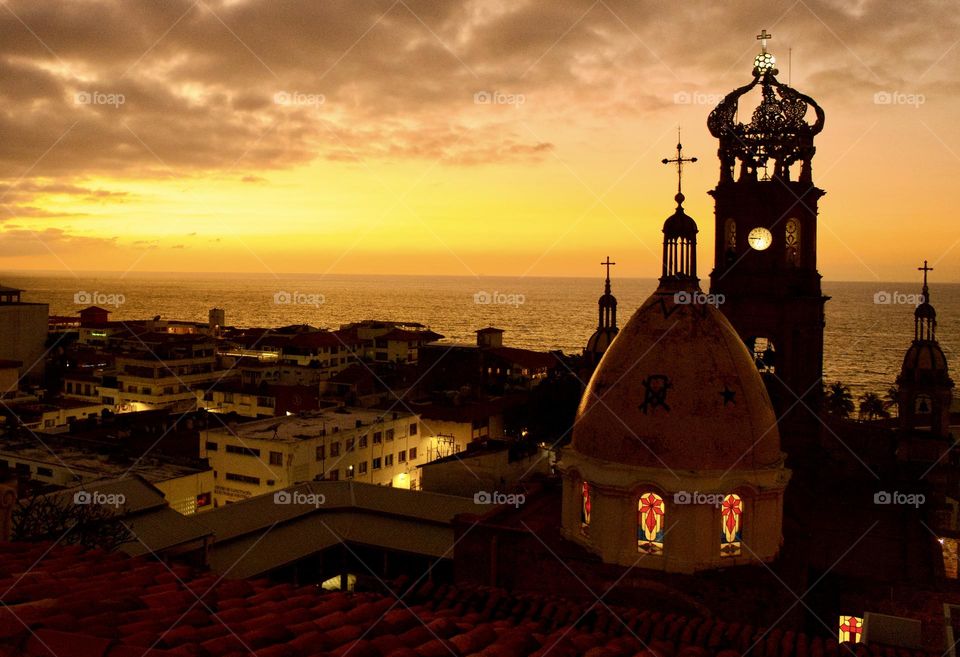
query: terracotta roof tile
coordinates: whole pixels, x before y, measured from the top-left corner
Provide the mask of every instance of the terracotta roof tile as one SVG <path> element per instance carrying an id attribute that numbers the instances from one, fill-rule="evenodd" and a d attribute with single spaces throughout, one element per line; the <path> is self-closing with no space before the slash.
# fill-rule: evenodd
<path id="1" fill-rule="evenodd" d="M 320 655 L 363 657 L 525 657 L 529 655 L 557 657 L 738 657 L 748 650 L 751 657 L 840 657 L 836 640 L 776 629 L 768 633 L 751 625 L 632 609 L 609 610 L 553 597 L 511 593 L 482 587 L 463 588 L 426 582 L 404 596 L 403 604 L 387 594 L 330 592 L 265 581 L 221 581 L 178 565 L 172 574 L 164 564 L 138 557 L 45 544 L 0 544 L 0 591 L 9 589 L 0 608 L 0 655 L 60 655 L 64 657 L 224 657 L 254 653 L 261 657 L 310 657 Z M 930 657 L 924 653 L 870 645 L 853 649 L 859 657 Z"/>

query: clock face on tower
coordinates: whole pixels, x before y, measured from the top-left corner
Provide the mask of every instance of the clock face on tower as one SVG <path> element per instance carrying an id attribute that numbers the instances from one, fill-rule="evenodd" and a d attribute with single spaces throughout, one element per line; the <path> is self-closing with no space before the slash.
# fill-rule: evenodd
<path id="1" fill-rule="evenodd" d="M 768 229 L 761 227 L 756 227 L 749 232 L 748 237 L 748 242 L 751 248 L 760 251 L 767 249 L 772 244 L 772 234 Z"/>

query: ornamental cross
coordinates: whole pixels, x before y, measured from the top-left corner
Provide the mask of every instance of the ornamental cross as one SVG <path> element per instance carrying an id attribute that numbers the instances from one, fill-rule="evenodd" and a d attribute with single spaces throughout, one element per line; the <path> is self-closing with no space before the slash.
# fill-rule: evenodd
<path id="1" fill-rule="evenodd" d="M 919 268 L 918 267 L 918 271 L 923 271 L 924 279 L 923 283 L 924 287 L 927 287 L 927 272 L 935 270 L 933 268 L 928 266 L 927 260 L 925 260 L 923 267 Z"/>
<path id="2" fill-rule="evenodd" d="M 767 40 L 772 38 L 771 34 L 767 33 L 766 29 L 763 29 L 761 33 L 755 37 L 757 40 L 761 41 L 762 50 L 763 54 L 767 52 Z"/>
<path id="3" fill-rule="evenodd" d="M 611 262 L 609 256 L 607 256 L 605 262 L 599 263 L 603 266 L 606 266 L 606 277 L 608 281 L 610 277 L 610 266 L 616 265 L 618 263 Z"/>
<path id="4" fill-rule="evenodd" d="M 684 163 L 694 163 L 698 161 L 697 157 L 685 158 L 682 155 L 682 144 L 679 142 L 680 132 L 678 128 L 677 157 L 672 159 L 664 158 L 662 161 L 663 164 L 675 164 L 677 168 L 678 182 L 678 194 L 682 193 L 682 171 Z"/>

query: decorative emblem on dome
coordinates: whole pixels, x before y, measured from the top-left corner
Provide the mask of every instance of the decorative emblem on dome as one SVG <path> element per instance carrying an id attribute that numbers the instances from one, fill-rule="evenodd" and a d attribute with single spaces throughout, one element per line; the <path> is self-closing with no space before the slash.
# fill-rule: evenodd
<path id="1" fill-rule="evenodd" d="M 639 406 L 640 410 L 645 414 L 650 410 L 660 407 L 664 408 L 668 413 L 671 409 L 666 400 L 669 389 L 673 387 L 667 375 L 649 375 L 642 383 L 645 390 L 643 402 Z"/>
<path id="2" fill-rule="evenodd" d="M 735 401 L 736 392 L 725 385 L 723 390 L 719 393 L 723 398 L 723 404 L 725 407 L 729 404 L 733 404 L 736 405 L 736 399 Z"/>
<path id="3" fill-rule="evenodd" d="M 741 162 L 741 179 L 754 179 L 758 169 L 765 169 L 772 159 L 774 166 L 773 177 L 790 180 L 790 166 L 802 161 L 801 182 L 811 182 L 811 161 L 815 151 L 812 138 L 823 129 L 825 118 L 822 108 L 810 97 L 777 80 L 776 58 L 766 50 L 766 43 L 772 36 L 764 30 L 757 38 L 762 42 L 762 51 L 754 60 L 753 81 L 729 93 L 709 115 L 708 124 L 711 134 L 720 140 L 721 182 L 733 181 L 733 169 L 736 159 Z M 740 98 L 757 86 L 761 86 L 761 101 L 752 113 L 750 124 L 736 121 Z M 804 120 L 810 108 L 814 111 L 816 118 L 812 124 Z"/>

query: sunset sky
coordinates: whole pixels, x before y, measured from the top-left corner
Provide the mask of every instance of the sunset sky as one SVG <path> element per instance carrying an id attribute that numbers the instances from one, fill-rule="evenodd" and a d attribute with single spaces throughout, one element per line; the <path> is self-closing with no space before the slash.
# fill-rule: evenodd
<path id="1" fill-rule="evenodd" d="M 684 176 L 688 212 L 700 223 L 701 277 L 709 274 L 713 228 L 710 190 L 718 180 L 717 145 L 706 129 L 706 116 L 723 94 L 749 81 L 759 30 L 769 29 L 783 80 L 816 98 L 828 115 L 814 162 L 814 181 L 828 192 L 820 204 L 819 269 L 833 280 L 913 280 L 924 257 L 934 263 L 939 281 L 960 281 L 960 226 L 951 208 L 960 169 L 960 20 L 956 4 L 934 0 L 810 0 L 666 3 L 642 0 L 62 0 L 9 0 L 0 7 L 0 270 L 212 271 L 490 275 L 598 275 L 600 258 L 614 256 L 621 276 L 657 276 L 661 222 L 672 212 L 676 173 L 659 162 L 674 153 L 679 123 L 686 153 L 701 158 Z"/>

